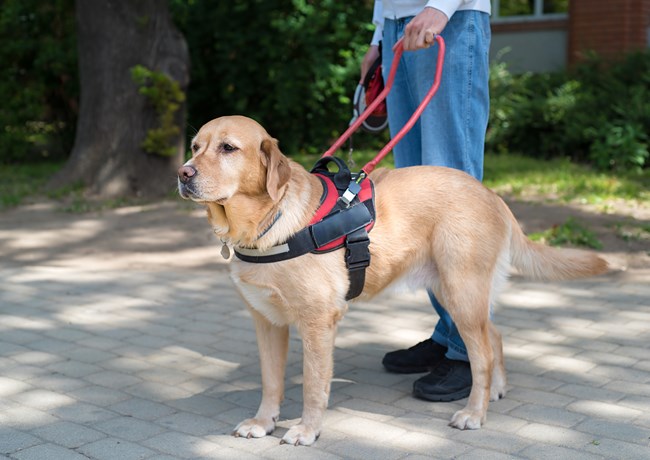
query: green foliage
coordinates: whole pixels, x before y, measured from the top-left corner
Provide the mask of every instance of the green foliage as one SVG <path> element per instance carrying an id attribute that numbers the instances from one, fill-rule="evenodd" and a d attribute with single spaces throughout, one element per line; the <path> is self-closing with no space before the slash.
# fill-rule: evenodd
<path id="1" fill-rule="evenodd" d="M 591 230 L 585 227 L 573 218 L 569 218 L 563 224 L 555 225 L 551 228 L 545 231 L 528 235 L 532 240 L 539 241 L 552 246 L 564 246 L 568 245 L 586 247 L 594 249 L 602 249 L 602 244 Z"/>
<path id="2" fill-rule="evenodd" d="M 54 190 L 47 188 L 46 184 L 49 178 L 62 167 L 62 162 L 41 161 L 34 163 L 5 165 L 0 163 L 0 212 L 23 204 L 46 198 L 52 200 L 56 203 L 55 208 L 59 211 L 73 213 L 95 212 L 130 205 L 147 203 L 147 199 L 139 198 L 129 198 L 99 199 L 86 196 L 84 183 L 78 182 Z M 177 198 L 177 193 L 169 196 Z"/>
<path id="3" fill-rule="evenodd" d="M 648 137 L 650 130 L 650 51 L 630 54 L 625 60 L 607 65 L 594 57 L 572 71 L 552 74 L 534 74 L 512 75 L 502 63 L 491 67 L 491 88 L 492 96 L 491 119 L 486 142 L 491 152 L 513 151 L 539 157 L 568 156 L 575 160 L 590 163 L 601 169 L 628 170 L 640 170 L 650 164 Z"/>
<path id="4" fill-rule="evenodd" d="M 0 211 L 12 207 L 19 205 L 25 198 L 40 194 L 43 186 L 49 177 L 61 167 L 60 163 L 42 162 L 35 164 L 19 164 L 7 165 L 0 163 Z"/>
<path id="5" fill-rule="evenodd" d="M 0 106 L 0 163 L 13 163 L 66 157 L 73 144 L 77 113 L 78 75 L 76 59 L 76 41 L 73 0 L 55 0 L 44 2 L 37 0 L 4 0 L 0 9 L 0 63 L 0 92 L 2 99 Z"/>
<path id="6" fill-rule="evenodd" d="M 625 241 L 635 241 L 650 242 L 650 224 L 638 223 L 640 222 L 630 219 L 627 221 L 618 223 L 614 225 L 614 229 L 617 237 L 618 237 Z"/>
<path id="7" fill-rule="evenodd" d="M 534 14 L 534 2 L 530 0 L 500 0 L 499 5 L 499 17 L 505 17 L 523 15 L 530 15 Z M 543 14 L 568 12 L 568 0 L 543 0 Z"/>
<path id="8" fill-rule="evenodd" d="M 650 168 L 640 173 L 629 171 L 603 172 L 586 165 L 572 163 L 565 157 L 540 160 L 534 157 L 503 153 L 486 155 L 484 181 L 489 188 L 501 193 L 528 199 L 535 199 L 543 197 L 545 201 L 587 203 L 602 207 L 606 207 L 619 200 L 635 202 L 640 206 L 647 206 L 650 202 Z"/>
<path id="9" fill-rule="evenodd" d="M 594 127 L 590 127 L 585 130 L 585 134 L 594 140 L 590 148 L 590 156 L 598 167 L 605 169 L 609 167 L 628 166 L 639 168 L 643 167 L 648 160 L 649 155 L 647 142 L 648 137 L 643 127 L 636 123 L 627 124 L 619 120 L 605 124 L 598 129 Z"/>
<path id="10" fill-rule="evenodd" d="M 515 16 L 520 15 L 531 15 L 534 13 L 533 8 L 533 3 L 528 0 L 501 0 L 499 3 L 499 13 L 501 17 Z"/>
<path id="11" fill-rule="evenodd" d="M 190 45 L 192 76 L 188 97 L 190 124 L 196 127 L 215 117 L 228 114 L 244 114 L 260 121 L 272 135 L 280 139 L 283 151 L 293 153 L 302 149 L 324 151 L 335 137 L 346 128 L 351 115 L 351 98 L 358 80 L 360 62 L 371 38 L 372 1 L 357 2 L 288 0 L 239 0 L 231 2 L 191 1 L 172 0 L 172 10 Z"/>
<path id="12" fill-rule="evenodd" d="M 182 103 L 185 99 L 185 95 L 177 82 L 162 72 L 153 71 L 141 65 L 131 67 L 131 77 L 139 87 L 139 93 L 145 96 L 154 107 L 159 119 L 159 126 L 148 131 L 142 147 L 146 152 L 163 156 L 174 156 L 177 152 L 177 148 L 173 144 L 180 132 L 180 128 L 175 120 Z"/>

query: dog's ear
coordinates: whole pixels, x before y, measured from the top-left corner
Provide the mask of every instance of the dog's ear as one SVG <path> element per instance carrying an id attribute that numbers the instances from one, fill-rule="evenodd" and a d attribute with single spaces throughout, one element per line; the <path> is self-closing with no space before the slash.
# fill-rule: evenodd
<path id="1" fill-rule="evenodd" d="M 278 146 L 278 142 L 276 139 L 268 138 L 263 140 L 261 145 L 262 161 L 267 170 L 266 177 L 266 185 L 267 191 L 272 200 L 276 201 L 280 198 L 282 189 L 289 181 L 291 174 L 291 170 L 288 159 L 283 155 Z"/>

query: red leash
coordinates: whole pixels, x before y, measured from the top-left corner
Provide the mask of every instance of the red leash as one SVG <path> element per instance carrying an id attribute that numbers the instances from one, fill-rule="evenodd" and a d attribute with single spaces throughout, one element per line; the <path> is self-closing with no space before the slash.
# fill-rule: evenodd
<path id="1" fill-rule="evenodd" d="M 362 169 L 368 175 L 376 166 L 393 148 L 406 134 L 413 126 L 419 118 L 426 107 L 439 88 L 440 84 L 443 66 L 445 50 L 445 44 L 443 39 L 440 35 L 436 35 L 435 39 L 438 43 L 439 48 L 434 83 L 411 117 L 401 130 L 382 148 L 375 158 L 366 164 Z M 384 89 L 356 120 L 334 143 L 322 156 L 332 156 L 351 135 L 355 132 L 374 110 L 387 96 L 392 87 L 397 69 L 403 53 L 403 47 L 402 38 L 393 47 L 394 55 L 393 62 Z"/>

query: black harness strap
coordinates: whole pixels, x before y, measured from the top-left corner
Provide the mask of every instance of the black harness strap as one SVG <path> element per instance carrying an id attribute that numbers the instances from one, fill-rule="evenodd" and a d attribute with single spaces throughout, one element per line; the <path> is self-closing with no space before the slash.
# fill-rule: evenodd
<path id="1" fill-rule="evenodd" d="M 350 285 L 346 296 L 346 300 L 353 299 L 360 295 L 363 289 L 365 281 L 365 269 L 370 265 L 369 236 L 364 226 L 358 230 L 348 235 L 345 240 L 346 252 L 345 260 L 348 269 Z"/>
<path id="2" fill-rule="evenodd" d="M 311 252 L 343 235 L 349 235 L 363 229 L 365 233 L 365 227 L 374 220 L 368 207 L 372 204 L 363 202 L 359 205 L 344 209 L 339 212 L 326 216 L 323 220 L 301 230 L 295 234 L 281 247 L 286 246 L 282 252 L 273 251 L 274 253 L 265 254 L 256 250 L 248 254 L 246 248 L 235 248 L 235 255 L 241 260 L 253 263 L 271 263 L 291 259 Z"/>

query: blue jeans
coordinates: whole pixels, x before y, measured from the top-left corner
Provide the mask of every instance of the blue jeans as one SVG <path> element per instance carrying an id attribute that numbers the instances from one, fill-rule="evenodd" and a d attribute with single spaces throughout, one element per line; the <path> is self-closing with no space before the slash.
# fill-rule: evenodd
<path id="1" fill-rule="evenodd" d="M 488 14 L 476 11 L 456 11 L 441 34 L 445 41 L 446 49 L 441 85 L 419 120 L 409 132 L 394 148 L 395 167 L 422 165 L 444 166 L 463 170 L 481 181 L 483 174 L 484 143 L 489 114 L 489 64 L 488 57 L 491 34 Z M 408 120 L 432 85 L 434 79 L 438 48 L 436 44 L 428 49 L 404 52 L 395 79 L 393 87 L 387 98 L 389 129 L 393 137 Z M 448 348 L 447 358 L 468 361 L 466 348 L 450 316 L 429 290 L 432 305 L 440 317 L 432 336 L 434 341 Z M 392 20 L 385 18 L 382 51 L 382 62 L 385 81 L 393 60 L 392 47 L 403 34 L 405 26 L 413 17 Z"/>

